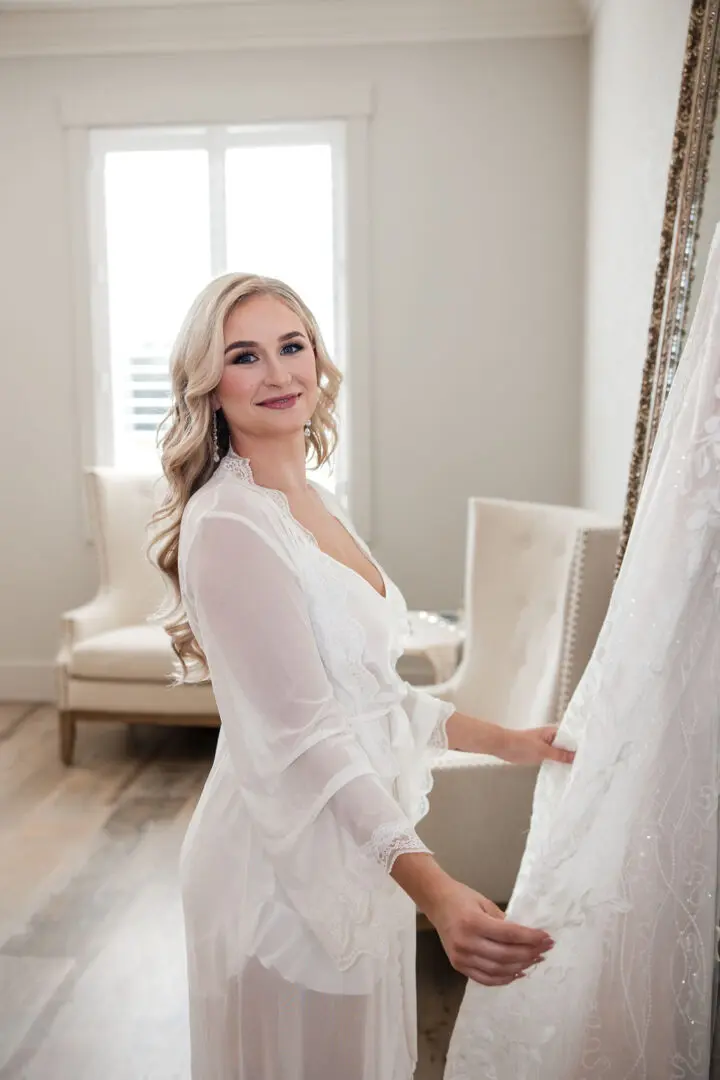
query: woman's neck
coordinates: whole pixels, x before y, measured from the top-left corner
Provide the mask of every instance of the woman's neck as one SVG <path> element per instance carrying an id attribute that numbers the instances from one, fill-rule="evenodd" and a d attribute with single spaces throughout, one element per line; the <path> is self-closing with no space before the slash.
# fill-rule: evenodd
<path id="1" fill-rule="evenodd" d="M 304 434 L 283 440 L 262 441 L 258 440 L 251 442 L 246 439 L 240 440 L 233 436 L 231 444 L 236 454 L 249 460 L 255 483 L 263 487 L 281 491 L 290 496 L 304 492 L 308 486 L 306 472 L 306 451 Z"/>

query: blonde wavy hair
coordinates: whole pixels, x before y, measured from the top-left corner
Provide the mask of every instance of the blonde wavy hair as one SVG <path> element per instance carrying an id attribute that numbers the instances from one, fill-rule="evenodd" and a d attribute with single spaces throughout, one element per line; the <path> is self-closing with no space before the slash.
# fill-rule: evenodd
<path id="1" fill-rule="evenodd" d="M 168 486 L 163 503 L 152 519 L 151 559 L 170 583 L 172 599 L 160 616 L 179 664 L 176 682 L 197 681 L 208 678 L 207 660 L 189 625 L 180 592 L 178 562 L 181 519 L 190 497 L 211 478 L 218 465 L 214 458 L 212 394 L 219 382 L 224 368 L 224 326 L 230 312 L 242 302 L 259 295 L 274 295 L 301 319 L 315 354 L 319 399 L 306 440 L 307 456 L 311 467 L 318 468 L 330 458 L 337 444 L 336 406 L 342 375 L 329 357 L 314 316 L 293 289 L 279 280 L 262 276 L 230 273 L 213 280 L 195 299 L 185 318 L 170 354 L 172 404 L 158 431 L 162 467 Z M 220 460 L 228 453 L 231 434 L 222 411 L 216 413 Z"/>

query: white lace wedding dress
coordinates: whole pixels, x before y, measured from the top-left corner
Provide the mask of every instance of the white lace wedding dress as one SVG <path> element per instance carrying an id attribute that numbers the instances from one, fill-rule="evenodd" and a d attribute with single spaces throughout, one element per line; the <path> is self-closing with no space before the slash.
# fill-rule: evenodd
<path id="1" fill-rule="evenodd" d="M 573 769 L 546 763 L 540 772 L 526 852 L 507 917 L 551 931 L 558 942 L 544 963 L 525 979 L 500 990 L 469 983 L 451 1043 L 445 1080 L 707 1080 L 710 1062 L 718 857 L 718 735 L 720 724 L 720 234 L 716 233 L 696 317 L 665 409 L 627 553 L 597 647 L 560 728 L 559 744 L 578 748 Z"/>
<path id="2" fill-rule="evenodd" d="M 292 516 L 283 494 L 255 485 L 249 462 L 231 453 L 185 508 L 180 539 L 181 588 L 191 626 L 206 654 L 222 723 L 216 758 L 182 848 L 181 872 L 187 943 L 193 1080 L 411 1080 L 416 1058 L 415 905 L 388 874 L 396 856 L 405 851 L 427 851 L 413 828 L 427 810 L 433 760 L 447 748 L 445 725 L 453 707 L 403 683 L 395 670 L 408 617 L 404 599 L 385 574 L 385 598 L 356 573 L 324 554 Z M 369 552 L 329 493 L 316 488 L 368 557 Z"/>

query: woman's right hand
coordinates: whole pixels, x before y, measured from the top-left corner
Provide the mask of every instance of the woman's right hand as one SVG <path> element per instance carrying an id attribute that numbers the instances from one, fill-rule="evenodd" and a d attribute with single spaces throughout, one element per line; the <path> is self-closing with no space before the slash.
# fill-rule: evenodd
<path id="1" fill-rule="evenodd" d="M 454 881 L 452 885 L 426 914 L 435 927 L 453 968 L 473 980 L 487 986 L 504 986 L 523 976 L 526 970 L 542 960 L 543 956 L 555 943 L 545 931 L 532 929 L 507 921 L 502 911 L 485 897 L 462 883 Z"/>

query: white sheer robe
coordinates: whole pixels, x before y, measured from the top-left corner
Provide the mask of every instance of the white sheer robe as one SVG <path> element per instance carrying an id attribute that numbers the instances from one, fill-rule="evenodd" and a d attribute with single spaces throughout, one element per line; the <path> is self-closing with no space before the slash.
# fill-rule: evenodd
<path id="1" fill-rule="evenodd" d="M 598 645 L 561 725 L 558 744 L 578 748 L 573 769 L 547 763 L 541 768 L 526 851 L 508 913 L 512 919 L 551 931 L 558 944 L 525 980 L 499 990 L 469 983 L 453 1036 L 445 1076 L 455 1080 L 708 1080 L 711 1035 L 718 848 L 718 735 L 720 711 L 720 233 L 716 235 L 696 316 L 664 413 L 627 553 Z"/>
<path id="2" fill-rule="evenodd" d="M 284 496 L 255 485 L 248 462 L 231 454 L 189 503 L 182 522 L 180 548 L 181 586 L 190 623 L 207 657 L 222 724 L 215 761 L 186 837 L 181 862 L 189 973 L 193 1080 L 411 1080 L 416 1057 L 415 964 L 415 906 L 388 874 L 398 853 L 426 850 L 413 828 L 426 811 L 433 759 L 446 748 L 445 723 L 453 708 L 402 682 L 395 671 L 408 614 L 401 593 L 384 574 L 385 598 L 360 576 L 323 553 L 291 514 Z M 330 495 L 318 488 L 328 507 L 369 554 Z"/>

